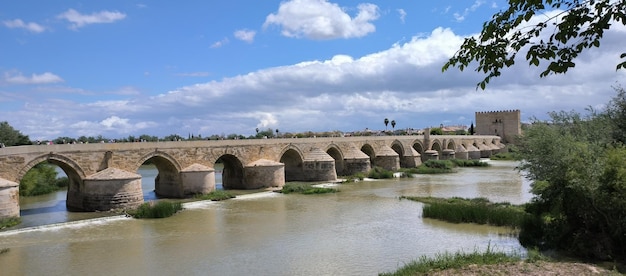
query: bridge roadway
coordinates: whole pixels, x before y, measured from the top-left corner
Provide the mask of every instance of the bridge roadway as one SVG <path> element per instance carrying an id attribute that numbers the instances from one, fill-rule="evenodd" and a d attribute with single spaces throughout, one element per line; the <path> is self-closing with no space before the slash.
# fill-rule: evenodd
<path id="1" fill-rule="evenodd" d="M 155 193 L 162 197 L 179 198 L 215 190 L 215 164 L 221 162 L 224 166 L 222 173 L 222 184 L 225 189 L 255 189 L 267 187 L 282 187 L 286 181 L 337 181 L 337 175 L 349 175 L 357 173 L 367 173 L 374 165 L 389 170 L 419 166 L 423 160 L 456 158 L 461 159 L 475 159 L 486 157 L 505 148 L 498 136 L 423 135 L 419 136 L 375 136 L 263 139 L 180 141 L 164 142 L 112 143 L 40 145 L 0 148 L 0 218 L 19 216 L 19 182 L 30 169 L 42 162 L 48 162 L 59 166 L 68 175 L 69 183 L 66 204 L 69 210 L 96 211 L 135 207 L 143 203 L 143 193 L 141 189 L 141 177 L 137 172 L 140 166 L 148 161 L 156 165 L 158 175 L 155 180 Z"/>

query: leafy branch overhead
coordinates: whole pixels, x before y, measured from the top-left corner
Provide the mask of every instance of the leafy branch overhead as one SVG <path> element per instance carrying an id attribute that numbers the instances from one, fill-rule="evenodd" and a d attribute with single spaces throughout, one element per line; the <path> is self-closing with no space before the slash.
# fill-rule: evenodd
<path id="1" fill-rule="evenodd" d="M 460 48 L 455 54 L 443 67 L 442 71 L 448 70 L 450 66 L 455 67 L 462 71 L 473 62 L 479 62 L 475 71 L 485 73 L 486 77 L 476 85 L 484 90 L 486 86 L 493 77 L 500 77 L 502 68 L 514 66 L 516 55 L 527 48 L 525 57 L 529 64 L 539 67 L 541 61 L 550 62 L 540 74 L 540 78 L 552 74 L 560 74 L 575 66 L 574 59 L 587 48 L 600 47 L 600 41 L 605 31 L 611 28 L 612 24 L 619 23 L 626 26 L 626 0 L 589 0 L 585 1 L 545 0 L 509 0 L 509 6 L 506 10 L 496 13 L 491 20 L 483 24 L 483 28 L 479 36 L 466 38 Z M 562 12 L 547 17 L 538 23 L 531 23 L 531 19 L 537 18 L 545 12 L 552 10 Z M 615 70 L 626 69 L 626 53 L 622 53 Z M 551 31 L 551 35 L 544 37 L 544 33 L 549 34 Z"/>

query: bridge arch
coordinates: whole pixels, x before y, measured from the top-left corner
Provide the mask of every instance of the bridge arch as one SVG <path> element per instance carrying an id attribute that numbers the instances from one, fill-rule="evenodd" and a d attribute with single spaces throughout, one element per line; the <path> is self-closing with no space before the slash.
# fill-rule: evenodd
<path id="1" fill-rule="evenodd" d="M 159 163 L 165 164 L 169 163 L 176 171 L 176 172 L 180 172 L 182 169 L 182 167 L 178 161 L 172 156 L 165 152 L 159 151 L 154 151 L 145 155 L 141 158 L 138 161 L 132 171 L 133 172 L 137 172 L 137 171 L 141 165 L 142 165 L 147 161 L 156 157 L 156 161 L 157 159 Z M 157 167 L 158 168 L 158 164 L 155 164 Z"/>
<path id="2" fill-rule="evenodd" d="M 326 149 L 326 153 L 332 157 L 335 161 L 335 170 L 338 175 L 341 175 L 344 171 L 345 167 L 344 162 L 344 158 L 342 152 L 338 146 L 334 144 L 330 144 Z"/>
<path id="3" fill-rule="evenodd" d="M 220 162 L 223 164 L 222 179 L 222 187 L 225 189 L 247 189 L 244 177 L 244 168 L 242 163 L 239 158 L 234 155 L 230 154 L 223 154 L 215 161 L 216 163 Z"/>
<path id="4" fill-rule="evenodd" d="M 412 144 L 412 148 L 416 150 L 420 155 L 423 155 L 424 153 L 424 147 L 423 143 L 419 140 L 414 140 Z"/>
<path id="5" fill-rule="evenodd" d="M 180 175 L 181 167 L 177 160 L 167 153 L 159 151 L 154 151 L 143 156 L 135 166 L 137 167 L 132 172 L 137 173 L 140 166 L 147 162 L 154 164 L 158 171 L 158 173 L 154 181 L 154 191 L 157 196 L 170 197 L 183 197 L 184 195 L 182 182 Z"/>
<path id="6" fill-rule="evenodd" d="M 286 148 L 282 151 L 280 158 L 280 162 L 284 164 L 285 177 L 285 181 L 298 181 L 303 179 L 303 155 L 301 151 L 296 147 L 291 145 Z"/>
<path id="7" fill-rule="evenodd" d="M 80 181 L 86 177 L 84 171 L 77 162 L 65 156 L 59 154 L 49 153 L 50 154 L 41 155 L 33 159 L 26 164 L 19 172 L 17 176 L 16 182 L 19 183 L 26 173 L 36 165 L 43 162 L 48 162 L 58 166 L 64 171 L 69 179 L 71 175 L 76 177 Z"/>
<path id="8" fill-rule="evenodd" d="M 435 150 L 435 151 L 439 152 L 440 155 L 442 151 L 442 146 L 441 142 L 437 139 L 436 139 L 432 142 L 431 146 L 431 150 Z"/>
<path id="9" fill-rule="evenodd" d="M 58 154 L 50 153 L 45 155 L 41 155 L 33 159 L 22 168 L 18 174 L 16 182 L 19 183 L 26 173 L 36 165 L 45 162 L 53 164 L 61 168 L 68 178 L 68 184 L 66 198 L 66 207 L 70 208 L 71 203 L 79 199 L 83 189 L 83 181 L 86 177 L 84 170 L 75 161 L 68 157 Z"/>
<path id="10" fill-rule="evenodd" d="M 454 140 L 452 139 L 448 139 L 450 140 L 445 141 L 445 149 L 456 150 L 456 144 Z"/>
<path id="11" fill-rule="evenodd" d="M 369 156 L 370 160 L 370 164 L 373 166 L 371 167 L 375 166 L 375 162 L 376 154 L 373 147 L 369 144 L 366 143 L 361 146 L 360 150 L 364 153 Z"/>
<path id="12" fill-rule="evenodd" d="M 392 143 L 391 148 L 398 154 L 400 162 L 400 167 L 403 168 L 407 167 L 404 156 L 405 154 L 404 147 L 400 141 L 396 140 L 393 142 Z"/>

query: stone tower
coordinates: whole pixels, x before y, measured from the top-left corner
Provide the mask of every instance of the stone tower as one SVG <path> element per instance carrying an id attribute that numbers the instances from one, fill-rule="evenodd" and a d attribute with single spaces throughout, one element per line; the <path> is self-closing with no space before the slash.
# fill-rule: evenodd
<path id="1" fill-rule="evenodd" d="M 521 129 L 520 110 L 508 110 L 504 111 L 475 112 L 475 119 L 476 123 L 475 130 L 475 135 L 496 135 L 502 137 L 504 143 L 512 143 L 517 136 L 521 135 Z"/>

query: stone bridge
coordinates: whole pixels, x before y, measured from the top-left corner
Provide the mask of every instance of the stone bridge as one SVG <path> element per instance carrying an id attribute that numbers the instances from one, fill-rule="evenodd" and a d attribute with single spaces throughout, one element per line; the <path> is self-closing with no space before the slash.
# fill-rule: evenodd
<path id="1" fill-rule="evenodd" d="M 48 162 L 58 166 L 67 174 L 69 181 L 66 205 L 69 210 L 102 211 L 119 208 L 133 208 L 144 202 L 140 176 L 137 172 L 140 166 L 148 161 L 155 165 L 158 170 L 158 175 L 155 180 L 155 192 L 159 197 L 182 198 L 195 194 L 208 193 L 215 190 L 215 163 L 223 163 L 222 184 L 225 189 L 255 189 L 269 187 L 282 187 L 286 181 L 336 181 L 338 175 L 349 175 L 357 173 L 367 173 L 372 167 L 377 166 L 390 170 L 415 167 L 428 159 L 475 159 L 486 157 L 504 148 L 499 136 L 487 136 L 426 135 L 422 136 L 372 136 L 274 139 L 178 141 L 167 142 L 112 143 L 39 145 L 0 148 L 0 218 L 19 216 L 19 182 L 29 170 L 39 163 Z"/>

